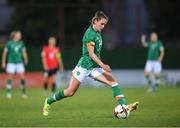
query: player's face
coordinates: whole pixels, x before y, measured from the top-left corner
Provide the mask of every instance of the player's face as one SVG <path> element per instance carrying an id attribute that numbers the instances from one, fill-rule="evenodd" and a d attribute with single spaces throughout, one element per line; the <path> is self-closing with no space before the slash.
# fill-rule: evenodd
<path id="1" fill-rule="evenodd" d="M 54 47 L 56 44 L 56 39 L 54 38 L 50 38 L 48 42 L 49 46 Z"/>
<path id="2" fill-rule="evenodd" d="M 21 40 L 22 36 L 21 32 L 17 32 L 14 36 L 14 40 L 18 41 Z"/>
<path id="3" fill-rule="evenodd" d="M 107 23 L 107 20 L 104 18 L 100 19 L 98 22 L 96 19 L 93 25 L 95 29 L 99 32 L 101 32 L 104 28 Z"/>
<path id="4" fill-rule="evenodd" d="M 152 42 L 156 42 L 158 39 L 158 37 L 156 33 L 152 33 L 150 38 Z"/>

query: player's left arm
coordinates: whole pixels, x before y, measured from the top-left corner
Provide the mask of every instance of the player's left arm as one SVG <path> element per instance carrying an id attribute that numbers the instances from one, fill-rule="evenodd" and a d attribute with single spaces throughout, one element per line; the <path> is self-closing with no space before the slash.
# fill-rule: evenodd
<path id="1" fill-rule="evenodd" d="M 162 45 L 160 48 L 160 55 L 158 60 L 161 62 L 163 60 L 165 53 L 164 47 Z"/>
<path id="2" fill-rule="evenodd" d="M 29 64 L 28 63 L 28 57 L 27 52 L 25 46 L 23 49 L 23 57 L 25 65 Z"/>
<path id="3" fill-rule="evenodd" d="M 57 60 L 58 58 L 59 63 L 59 67 L 61 72 L 64 73 L 64 68 L 62 56 L 60 51 L 59 50 L 57 54 L 56 55 Z"/>

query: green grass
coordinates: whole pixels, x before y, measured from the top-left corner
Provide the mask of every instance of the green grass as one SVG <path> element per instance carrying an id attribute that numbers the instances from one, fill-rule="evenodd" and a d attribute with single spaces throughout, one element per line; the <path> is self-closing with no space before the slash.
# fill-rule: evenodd
<path id="1" fill-rule="evenodd" d="M 180 126 L 180 88 L 172 88 L 162 87 L 157 93 L 151 94 L 147 94 L 145 88 L 123 88 L 123 91 L 129 103 L 137 100 L 140 101 L 140 108 L 136 111 L 131 113 L 130 117 L 126 119 L 118 119 L 113 116 L 113 109 L 116 105 L 116 103 L 112 97 L 111 90 L 110 88 L 101 88 L 85 87 L 81 87 L 73 98 L 65 99 L 52 105 L 49 117 L 42 116 L 42 106 L 45 98 L 41 89 L 28 89 L 29 98 L 25 100 L 20 97 L 20 93 L 19 89 L 13 89 L 13 97 L 10 101 L 5 98 L 5 93 L 4 89 L 0 89 L 0 126 L 20 126 L 43 127 L 47 126 L 78 127 L 92 126 L 101 127 L 117 127 L 121 126 L 123 127 L 128 126 L 132 126 L 141 127 L 146 126 L 150 127 L 152 126 L 156 127 L 160 126 L 164 127 L 171 126 Z"/>

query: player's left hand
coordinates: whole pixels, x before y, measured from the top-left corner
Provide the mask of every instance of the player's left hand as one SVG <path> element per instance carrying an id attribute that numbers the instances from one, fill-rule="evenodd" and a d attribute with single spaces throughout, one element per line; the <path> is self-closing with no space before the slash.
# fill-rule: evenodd
<path id="1" fill-rule="evenodd" d="M 161 62 L 162 62 L 162 58 L 158 58 L 158 61 Z"/>
<path id="2" fill-rule="evenodd" d="M 110 72 L 111 72 L 111 69 L 109 65 L 104 64 L 102 67 L 105 71 Z"/>
<path id="3" fill-rule="evenodd" d="M 28 60 L 24 61 L 25 66 L 29 65 L 28 64 L 28 61 L 26 61 Z"/>

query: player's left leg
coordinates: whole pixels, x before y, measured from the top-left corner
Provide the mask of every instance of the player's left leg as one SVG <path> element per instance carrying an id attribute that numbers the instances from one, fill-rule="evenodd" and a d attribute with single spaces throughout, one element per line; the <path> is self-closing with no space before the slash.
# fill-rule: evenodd
<path id="1" fill-rule="evenodd" d="M 123 94 L 120 88 L 119 89 L 119 85 L 116 80 L 115 80 L 110 72 L 104 72 L 104 70 L 100 68 L 97 69 L 92 72 L 91 73 L 90 75 L 95 78 L 95 79 L 108 85 L 112 88 L 113 96 L 118 102 L 119 104 L 123 104 L 127 105 L 127 103 Z M 129 109 L 132 111 L 136 109 L 137 109 L 137 107 L 139 103 L 140 102 L 138 102 L 128 105 Z"/>
<path id="2" fill-rule="evenodd" d="M 154 78 L 155 76 L 154 81 L 154 91 L 158 91 L 157 90 L 160 84 L 160 74 L 162 70 L 162 67 L 161 62 L 157 61 L 156 61 L 154 65 Z"/>
<path id="3" fill-rule="evenodd" d="M 153 86 L 154 78 L 152 77 L 154 77 L 152 73 L 153 71 L 153 61 L 148 60 L 146 63 L 144 71 L 144 75 L 148 83 L 149 87 L 147 91 L 148 92 L 152 92 L 153 90 Z"/>
<path id="4" fill-rule="evenodd" d="M 20 79 L 20 84 L 21 94 L 22 98 L 27 98 L 26 92 L 25 81 L 25 74 L 24 76 L 25 69 L 23 64 L 21 63 L 19 64 L 17 64 L 16 67 L 17 74 L 19 75 Z"/>

